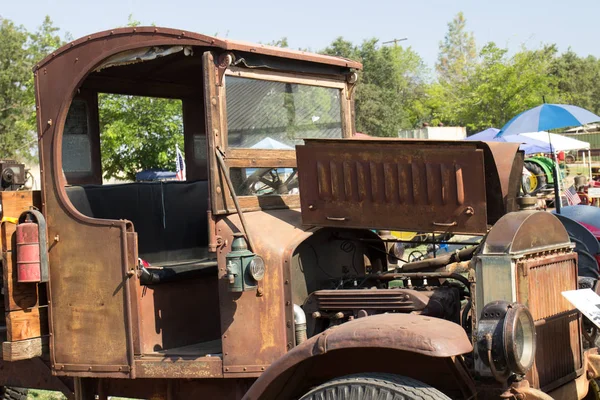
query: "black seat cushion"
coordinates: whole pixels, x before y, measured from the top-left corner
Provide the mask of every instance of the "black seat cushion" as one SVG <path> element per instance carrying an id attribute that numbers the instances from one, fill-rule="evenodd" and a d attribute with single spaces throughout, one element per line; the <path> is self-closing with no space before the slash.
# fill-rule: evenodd
<path id="1" fill-rule="evenodd" d="M 125 219 L 133 222 L 135 230 L 138 234 L 138 247 L 140 257 L 153 264 L 184 260 L 203 259 L 207 257 L 208 235 L 208 185 L 207 181 L 197 181 L 193 182 L 165 182 L 137 183 L 114 185 L 97 185 L 71 186 L 66 188 L 67 195 L 76 209 L 86 216 L 102 219 Z"/>

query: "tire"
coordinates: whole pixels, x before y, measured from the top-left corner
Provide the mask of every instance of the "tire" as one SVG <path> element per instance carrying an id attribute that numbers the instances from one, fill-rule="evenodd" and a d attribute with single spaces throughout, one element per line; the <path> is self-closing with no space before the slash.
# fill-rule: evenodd
<path id="1" fill-rule="evenodd" d="M 0 387 L 0 400 L 27 400 L 28 394 L 28 390 L 23 388 L 11 387 Z"/>
<path id="2" fill-rule="evenodd" d="M 332 380 L 314 388 L 303 396 L 300 400 L 450 400 L 450 398 L 434 388 L 414 379 L 397 375 L 376 373 L 364 373 L 339 378 Z"/>
<path id="3" fill-rule="evenodd" d="M 537 180 L 536 186 L 531 188 L 528 194 L 532 195 L 537 193 L 542 189 L 546 187 L 547 183 L 547 178 L 545 173 L 543 169 L 538 165 L 532 162 L 525 161 L 524 165 L 527 170 L 531 173 L 536 176 Z"/>

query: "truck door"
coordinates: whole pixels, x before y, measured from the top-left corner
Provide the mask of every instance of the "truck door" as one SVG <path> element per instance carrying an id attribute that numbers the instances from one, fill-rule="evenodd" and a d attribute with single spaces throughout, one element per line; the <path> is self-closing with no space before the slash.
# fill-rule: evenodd
<path id="1" fill-rule="evenodd" d="M 74 171 L 82 177 L 93 175 L 96 149 L 92 144 L 97 141 L 97 101 L 95 95 L 77 98 L 71 104 L 68 112 L 60 111 L 53 118 L 65 121 L 56 128 L 52 127 L 43 137 L 41 148 L 44 174 L 42 179 L 43 183 L 44 212 L 47 220 L 50 274 L 48 289 L 51 364 L 57 375 L 108 377 L 133 377 L 133 342 L 130 292 L 133 286 L 133 280 L 128 273 L 134 269 L 137 258 L 136 239 L 132 224 L 124 220 L 95 219 L 84 215 L 76 209 L 67 194 L 65 177 Z M 63 164 L 61 157 L 69 154 L 78 155 L 69 159 L 69 164 Z M 70 189 L 78 189 L 69 178 Z M 45 83 L 42 77 L 38 83 L 42 87 Z"/>

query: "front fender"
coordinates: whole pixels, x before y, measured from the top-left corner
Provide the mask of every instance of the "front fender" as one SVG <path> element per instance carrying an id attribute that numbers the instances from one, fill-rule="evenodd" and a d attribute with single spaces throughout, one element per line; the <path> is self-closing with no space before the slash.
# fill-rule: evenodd
<path id="1" fill-rule="evenodd" d="M 271 386 L 276 383 L 280 386 L 279 378 L 284 376 L 288 379 L 290 372 L 306 360 L 311 359 L 317 361 L 319 357 L 338 350 L 357 349 L 383 349 L 413 353 L 434 358 L 447 358 L 464 354 L 473 351 L 472 345 L 463 328 L 459 325 L 445 320 L 417 315 L 407 314 L 381 314 L 355 320 L 333 327 L 297 346 L 270 366 L 253 385 L 243 398 L 247 400 L 256 400 L 261 399 Z"/>

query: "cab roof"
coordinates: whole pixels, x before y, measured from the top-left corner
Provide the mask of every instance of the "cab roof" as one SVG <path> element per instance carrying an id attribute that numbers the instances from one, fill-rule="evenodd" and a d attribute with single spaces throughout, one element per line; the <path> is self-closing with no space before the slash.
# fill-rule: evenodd
<path id="1" fill-rule="evenodd" d="M 91 42 L 105 40 L 110 37 L 131 37 L 131 43 L 139 42 L 141 47 L 155 44 L 157 46 L 163 44 L 166 38 L 174 39 L 184 45 L 193 45 L 218 48 L 227 51 L 240 51 L 321 64 L 356 69 L 362 69 L 361 63 L 340 57 L 319 54 L 266 45 L 219 38 L 188 31 L 161 27 L 147 26 L 143 27 L 137 26 L 109 30 L 91 34 L 70 42 L 53 52 L 36 65 L 36 69 L 45 66 L 53 59 L 61 56 L 68 51 L 82 47 Z"/>

